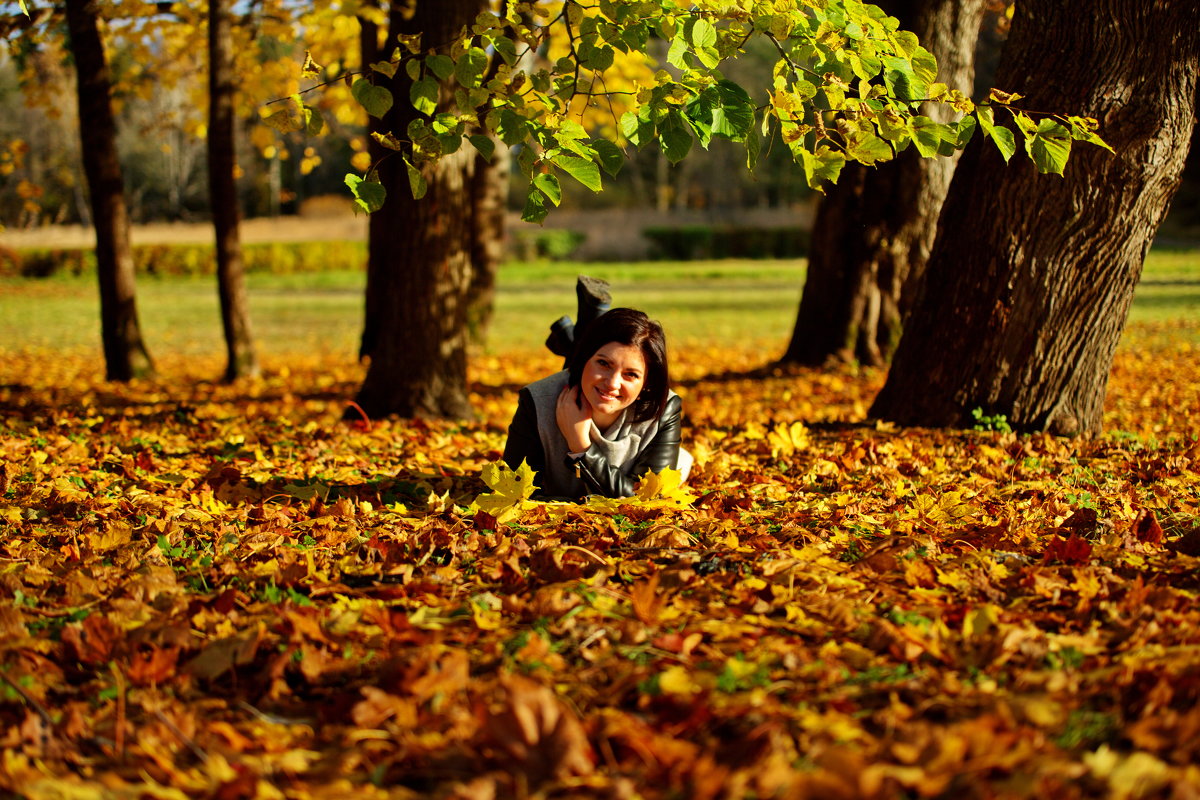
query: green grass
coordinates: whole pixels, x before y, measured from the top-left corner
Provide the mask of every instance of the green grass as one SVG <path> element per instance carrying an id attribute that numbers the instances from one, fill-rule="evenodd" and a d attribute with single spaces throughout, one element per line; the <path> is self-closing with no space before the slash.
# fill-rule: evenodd
<path id="1" fill-rule="evenodd" d="M 499 272 L 495 319 L 487 349 L 538 348 L 556 317 L 575 314 L 574 279 L 581 272 L 611 281 L 616 303 L 645 309 L 662 322 L 676 344 L 712 341 L 756 343 L 782 352 L 794 321 L 804 277 L 804 261 L 738 261 L 622 263 L 516 263 L 504 265 Z M 322 352 L 352 356 L 357 352 L 362 316 L 364 274 L 343 272 L 287 275 L 250 275 L 248 281 L 255 336 L 263 353 Z M 0 279 L 0 352 L 24 349 L 99 349 L 99 306 L 94 278 L 57 277 L 48 279 Z M 138 282 L 139 316 L 152 354 L 175 353 L 190 355 L 221 353 L 222 345 L 216 285 L 212 277 L 142 278 Z M 1200 319 L 1200 252 L 1151 252 L 1129 316 L 1132 323 Z"/>

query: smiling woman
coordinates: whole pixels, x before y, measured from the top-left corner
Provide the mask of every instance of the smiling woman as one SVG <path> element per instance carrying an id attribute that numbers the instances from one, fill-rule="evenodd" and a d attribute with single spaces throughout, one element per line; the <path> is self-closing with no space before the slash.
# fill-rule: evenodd
<path id="1" fill-rule="evenodd" d="M 510 427 L 503 460 L 514 470 L 524 461 L 536 472 L 541 495 L 576 499 L 591 494 L 613 497 L 632 496 L 635 482 L 648 472 L 658 472 L 672 467 L 687 473 L 692 457 L 680 448 L 681 399 L 670 390 L 665 338 L 661 326 L 641 311 L 619 307 L 603 314 L 585 328 L 568 360 L 567 369 L 522 388 L 517 410 Z"/>

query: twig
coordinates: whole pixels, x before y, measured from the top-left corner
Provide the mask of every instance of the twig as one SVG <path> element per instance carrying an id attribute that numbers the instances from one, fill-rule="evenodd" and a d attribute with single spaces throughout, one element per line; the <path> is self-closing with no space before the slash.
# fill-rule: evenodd
<path id="1" fill-rule="evenodd" d="M 54 723 L 53 719 L 50 713 L 40 702 L 9 676 L 5 669 L 0 668 L 0 678 L 10 686 L 22 697 L 25 702 L 37 712 L 44 722 L 41 745 L 43 753 L 47 750 L 50 730 Z"/>
<path id="2" fill-rule="evenodd" d="M 176 724 L 163 714 L 160 709 L 155 709 L 154 713 L 157 718 L 184 744 L 203 762 L 207 763 L 209 759 L 207 753 L 196 744 L 195 741 L 182 732 Z"/>
<path id="3" fill-rule="evenodd" d="M 114 736 L 114 752 L 118 760 L 124 760 L 125 754 L 125 744 L 126 700 L 126 690 L 123 677 L 116 662 L 111 662 L 110 667 L 115 680 L 117 693 L 116 702 L 116 716 Z"/>

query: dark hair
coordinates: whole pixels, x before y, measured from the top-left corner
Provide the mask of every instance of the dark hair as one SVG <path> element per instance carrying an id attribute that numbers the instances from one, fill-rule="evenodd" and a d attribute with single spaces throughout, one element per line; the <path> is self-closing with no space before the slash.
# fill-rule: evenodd
<path id="1" fill-rule="evenodd" d="M 642 391 L 631 407 L 636 421 L 648 421 L 661 415 L 667 403 L 669 386 L 669 376 L 665 337 L 662 326 L 640 311 L 627 308 L 613 308 L 592 321 L 576 339 L 575 346 L 567 365 L 569 371 L 568 386 L 575 387 L 580 385 L 584 367 L 593 355 L 603 346 L 612 342 L 640 348 L 646 363 L 646 372 Z"/>

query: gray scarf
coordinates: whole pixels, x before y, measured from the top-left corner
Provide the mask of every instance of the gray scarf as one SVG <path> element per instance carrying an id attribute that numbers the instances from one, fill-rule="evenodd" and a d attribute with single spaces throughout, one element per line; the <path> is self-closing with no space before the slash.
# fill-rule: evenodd
<path id="1" fill-rule="evenodd" d="M 587 493 L 586 485 L 566 462 L 569 453 L 565 439 L 557 426 L 556 407 L 558 397 L 568 381 L 568 372 L 564 370 L 527 386 L 534 401 L 540 437 L 546 457 L 545 475 L 539 476 L 538 484 L 546 495 L 560 497 L 577 497 Z M 658 417 L 642 422 L 631 422 L 628 408 L 603 432 L 592 422 L 591 438 L 592 446 L 598 449 L 612 466 L 616 466 L 627 475 L 631 472 L 638 457 L 644 448 L 656 435 L 659 425 Z"/>

